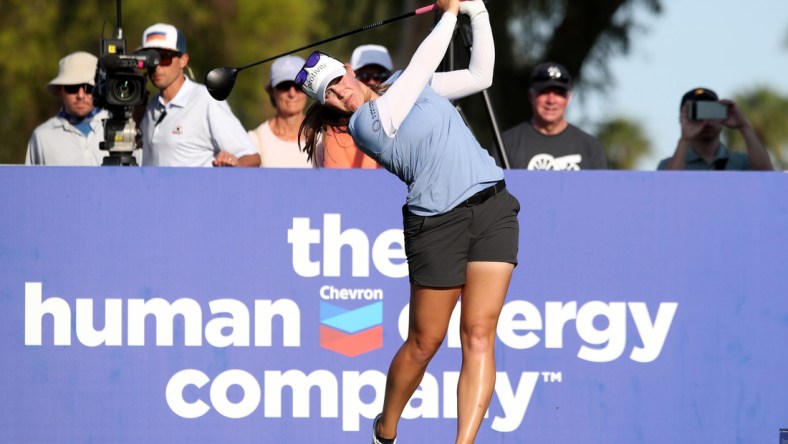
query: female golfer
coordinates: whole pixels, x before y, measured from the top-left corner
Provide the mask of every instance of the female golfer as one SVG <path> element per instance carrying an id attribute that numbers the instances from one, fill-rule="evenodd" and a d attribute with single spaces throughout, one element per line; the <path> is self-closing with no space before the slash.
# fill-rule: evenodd
<path id="1" fill-rule="evenodd" d="M 321 129 L 346 125 L 359 148 L 408 185 L 408 197 L 403 209 L 403 225 L 411 286 L 408 336 L 389 366 L 383 410 L 373 421 L 373 444 L 396 443 L 397 427 L 403 410 L 420 383 L 428 364 L 444 340 L 452 312 L 461 295 L 460 335 L 462 346 L 462 363 L 458 386 L 458 421 L 456 443 L 473 443 L 492 397 L 496 373 L 494 347 L 497 322 L 517 259 L 519 202 L 506 191 L 503 171 L 479 144 L 449 99 L 456 99 L 488 88 L 493 80 L 494 47 L 488 14 L 482 1 L 437 0 L 437 6 L 444 12 L 439 22 L 417 50 L 407 68 L 376 90 L 357 80 L 350 66 L 320 52 L 312 53 L 295 80 L 316 103 L 311 106 L 300 129 L 305 145 L 303 149 L 312 157 Z M 470 16 L 474 44 L 468 69 L 442 73 L 435 72 L 452 39 L 458 11 Z"/>

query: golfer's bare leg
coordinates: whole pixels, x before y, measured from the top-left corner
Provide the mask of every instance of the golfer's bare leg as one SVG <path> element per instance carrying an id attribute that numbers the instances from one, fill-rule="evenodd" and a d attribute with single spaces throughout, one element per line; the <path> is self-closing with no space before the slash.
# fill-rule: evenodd
<path id="1" fill-rule="evenodd" d="M 495 383 L 496 372 L 494 348 L 497 323 L 506 295 L 514 267 L 512 264 L 500 262 L 469 262 L 467 267 L 466 284 L 462 291 L 462 304 L 460 330 L 463 360 L 458 385 L 458 419 L 456 444 L 473 443 L 490 403 Z"/>
<path id="2" fill-rule="evenodd" d="M 379 423 L 378 433 L 381 437 L 392 438 L 396 436 L 397 424 L 404 409 L 413 394 L 420 384 L 428 364 L 439 348 L 444 339 L 452 312 L 458 300 L 460 291 L 459 287 L 440 289 L 420 287 L 411 285 L 408 337 L 393 358 L 388 371 L 382 419 Z"/>

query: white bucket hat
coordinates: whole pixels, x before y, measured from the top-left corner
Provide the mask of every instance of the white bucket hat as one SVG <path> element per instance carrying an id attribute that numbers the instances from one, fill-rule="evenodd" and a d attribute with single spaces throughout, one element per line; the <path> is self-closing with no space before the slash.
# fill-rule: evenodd
<path id="1" fill-rule="evenodd" d="M 98 60 L 96 56 L 86 52 L 76 52 L 66 56 L 59 61 L 59 71 L 58 76 L 49 82 L 46 87 L 47 91 L 54 95 L 58 95 L 58 86 L 63 85 L 75 85 L 86 84 L 95 85 L 95 74 Z"/>

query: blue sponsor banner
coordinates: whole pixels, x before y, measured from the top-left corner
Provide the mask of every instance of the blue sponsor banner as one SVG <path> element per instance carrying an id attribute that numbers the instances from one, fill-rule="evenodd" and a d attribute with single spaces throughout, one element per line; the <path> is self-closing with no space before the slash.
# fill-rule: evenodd
<path id="1" fill-rule="evenodd" d="M 406 330 L 409 283 L 400 227 L 406 187 L 385 171 L 232 169 L 66 168 L 0 167 L 0 357 L 0 443 L 221 443 L 369 442 L 371 420 L 381 409 L 386 369 Z M 779 173 L 549 172 L 507 171 L 507 187 L 522 202 L 520 258 L 499 323 L 497 350 L 498 377 L 491 406 L 477 443 L 537 443 L 560 442 L 621 443 L 773 442 L 788 424 L 788 296 L 788 176 Z M 455 322 L 398 429 L 401 442 L 451 442 L 455 430 L 456 384 L 461 359 Z"/>

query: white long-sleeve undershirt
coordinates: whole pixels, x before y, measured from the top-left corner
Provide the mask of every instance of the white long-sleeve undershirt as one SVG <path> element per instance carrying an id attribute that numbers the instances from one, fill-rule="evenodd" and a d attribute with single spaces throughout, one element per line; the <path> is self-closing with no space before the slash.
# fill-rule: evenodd
<path id="1" fill-rule="evenodd" d="M 435 92 L 451 100 L 461 98 L 486 89 L 492 84 L 495 51 L 488 13 L 484 12 L 475 16 L 471 23 L 473 35 L 473 46 L 468 68 L 449 72 L 435 73 L 453 37 L 457 18 L 453 13 L 444 13 L 440 20 L 418 48 L 405 70 L 398 76 L 385 94 L 376 100 L 382 126 L 388 137 L 393 137 L 411 110 L 425 87 L 430 84 Z"/>

